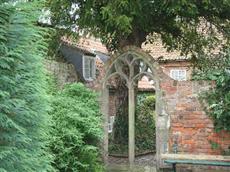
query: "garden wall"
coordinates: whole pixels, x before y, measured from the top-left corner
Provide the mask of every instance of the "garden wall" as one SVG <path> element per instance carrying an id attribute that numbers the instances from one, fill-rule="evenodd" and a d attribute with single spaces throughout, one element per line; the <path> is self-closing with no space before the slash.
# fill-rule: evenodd
<path id="1" fill-rule="evenodd" d="M 59 87 L 60 85 L 61 89 L 66 83 L 70 83 L 77 82 L 79 78 L 76 73 L 74 66 L 71 64 L 60 62 L 55 61 L 51 60 L 45 60 L 44 62 L 46 70 L 55 77 L 56 80 Z"/>
<path id="2" fill-rule="evenodd" d="M 219 133 L 215 132 L 213 122 L 211 118 L 205 113 L 202 106 L 199 101 L 199 93 L 206 91 L 214 87 L 214 82 L 196 81 L 183 81 L 181 82 L 165 80 L 162 81 L 160 86 L 163 93 L 163 98 L 166 105 L 166 110 L 170 117 L 169 148 L 169 152 L 173 152 L 173 145 L 176 141 L 179 153 L 204 154 L 222 154 L 227 152 L 230 145 L 230 135 L 223 131 Z"/>

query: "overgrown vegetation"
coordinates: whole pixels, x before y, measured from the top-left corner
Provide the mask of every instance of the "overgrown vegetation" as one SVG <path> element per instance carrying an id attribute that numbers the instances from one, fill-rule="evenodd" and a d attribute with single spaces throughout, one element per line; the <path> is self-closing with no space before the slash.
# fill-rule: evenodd
<path id="1" fill-rule="evenodd" d="M 44 38 L 46 31 L 35 25 L 38 17 L 41 1 L 32 1 L 24 3 L 12 3 L 0 1 L 0 86 L 0 172 L 19 172 L 52 171 L 51 162 L 51 155 L 47 148 L 47 136 L 49 129 L 48 125 L 50 120 L 48 113 L 47 115 L 48 105 L 47 100 L 45 78 L 43 70 L 42 60 L 47 51 L 47 46 Z"/>
<path id="2" fill-rule="evenodd" d="M 50 129 L 50 119 L 47 113 L 49 106 L 47 99 L 45 77 L 43 71 L 42 58 L 46 55 L 47 47 L 45 38 L 46 30 L 37 26 L 37 20 L 42 1 L 11 1 L 1 0 L 0 5 L 0 136 L 0 171 L 15 172 L 54 171 L 54 167 L 58 171 L 98 172 L 103 170 L 100 160 L 100 156 L 98 148 L 102 133 L 101 129 L 101 117 L 95 94 L 80 84 L 69 85 L 57 93 L 53 91 L 51 116 L 53 121 Z M 128 45 L 140 46 L 147 39 L 151 42 L 156 38 L 152 34 L 156 32 L 168 49 L 179 49 L 185 54 L 192 52 L 199 54 L 208 48 L 214 48 L 220 42 L 224 40 L 227 45 L 229 41 L 229 34 L 230 2 L 225 0 L 213 1 L 206 0 L 200 1 L 180 1 L 174 2 L 157 0 L 153 1 L 144 0 L 140 1 L 116 0 L 102 1 L 90 0 L 86 1 L 78 0 L 69 1 L 63 0 L 50 0 L 49 3 L 54 23 L 63 26 L 68 26 L 72 29 L 75 24 L 85 32 L 100 36 L 109 49 L 113 50 Z M 214 120 L 216 129 L 230 131 L 230 76 L 229 71 L 230 57 L 229 48 L 225 48 L 220 59 L 203 57 L 198 63 L 196 79 L 210 79 L 216 81 L 216 88 L 203 96 L 207 104 L 207 110 Z M 136 140 L 138 150 L 154 148 L 155 140 L 154 116 L 153 111 L 154 97 L 150 97 L 145 100 L 138 100 L 142 103 L 137 107 Z M 203 23 L 205 27 L 205 32 L 200 32 Z M 127 126 L 124 119 L 119 125 Z M 125 107 L 120 110 L 121 115 L 127 107 L 125 103 Z M 47 149 L 49 137 L 49 141 L 51 153 Z M 55 54 L 56 50 L 51 49 L 50 54 Z M 123 135 L 125 139 L 127 143 L 127 135 Z M 145 125 L 149 125 L 147 132 L 146 128 Z M 219 146 L 213 143 L 214 148 Z M 51 160 L 54 153 L 54 161 Z M 70 13 L 72 8 L 72 16 Z"/>
<path id="3" fill-rule="evenodd" d="M 230 133 L 230 49 L 227 44 L 226 47 L 218 54 L 210 56 L 205 55 L 201 56 L 195 66 L 194 74 L 193 79 L 198 80 L 210 80 L 215 81 L 215 87 L 209 91 L 205 92 L 200 95 L 200 101 L 202 102 L 207 113 L 213 120 L 215 128 L 217 132 L 224 130 Z M 230 155 L 230 144 L 227 150 L 222 148 L 221 145 L 211 140 L 210 142 L 212 149 L 219 149 L 225 155 Z"/>
<path id="4" fill-rule="evenodd" d="M 53 120 L 52 128 L 50 138 L 50 146 L 51 150 L 55 157 L 54 161 L 53 166 L 60 171 L 67 172 L 99 172 L 103 171 L 102 163 L 100 162 L 99 145 L 100 141 L 102 137 L 101 124 L 101 115 L 99 111 L 99 107 L 96 94 L 83 86 L 82 84 L 72 84 L 70 85 L 66 85 L 64 89 L 53 95 L 52 100 L 52 110 L 50 114 Z"/>
<path id="5" fill-rule="evenodd" d="M 198 80 L 202 79 L 203 80 L 214 80 L 216 84 L 215 88 L 212 90 L 210 90 L 202 95 L 201 94 L 201 98 L 205 103 L 206 110 L 209 115 L 213 118 L 215 127 L 217 131 L 224 130 L 225 130 L 230 132 L 230 49 L 228 48 L 227 48 L 223 50 L 221 54 L 210 57 L 204 56 L 198 61 L 194 75 L 194 79 Z"/>

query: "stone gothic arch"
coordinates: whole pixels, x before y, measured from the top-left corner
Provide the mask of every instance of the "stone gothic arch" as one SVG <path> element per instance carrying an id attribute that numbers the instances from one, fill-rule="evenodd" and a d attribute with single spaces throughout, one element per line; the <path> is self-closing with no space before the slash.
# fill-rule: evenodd
<path id="1" fill-rule="evenodd" d="M 128 121 L 129 129 L 128 128 L 129 136 L 129 145 L 128 143 L 129 151 L 129 162 L 131 167 L 134 163 L 135 155 L 135 107 L 135 94 L 134 87 L 138 79 L 145 75 L 153 79 L 155 85 L 156 99 L 156 147 L 157 153 L 156 151 L 157 167 L 162 167 L 161 154 L 168 152 L 169 140 L 169 133 L 170 121 L 169 116 L 166 111 L 166 106 L 162 96 L 163 92 L 161 91 L 160 86 L 161 80 L 168 77 L 163 72 L 158 63 L 148 54 L 139 48 L 131 46 L 127 46 L 121 51 L 115 55 L 109 60 L 105 66 L 105 74 L 104 78 L 101 82 L 102 89 L 101 98 L 101 109 L 104 119 L 104 140 L 103 149 L 104 147 L 103 156 L 106 164 L 108 157 L 108 124 L 109 102 L 109 90 L 107 86 L 108 80 L 113 76 L 118 75 L 126 81 L 126 85 L 128 89 L 129 107 L 128 117 Z M 134 71 L 134 64 L 139 64 L 139 71 Z M 127 69 L 128 67 L 128 72 L 124 72 L 123 68 L 125 65 Z"/>

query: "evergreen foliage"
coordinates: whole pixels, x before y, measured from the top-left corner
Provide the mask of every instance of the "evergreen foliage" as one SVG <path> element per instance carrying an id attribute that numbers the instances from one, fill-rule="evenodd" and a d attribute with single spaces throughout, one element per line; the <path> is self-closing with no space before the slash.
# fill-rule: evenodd
<path id="1" fill-rule="evenodd" d="M 47 47 L 43 36 L 47 33 L 45 31 L 35 25 L 37 20 L 38 8 L 42 2 L 12 3 L 4 3 L 0 0 L 0 84 L 0 167 L 0 172 L 40 172 L 51 171 L 52 167 L 50 166 L 51 158 L 50 154 L 47 151 L 47 135 L 49 119 L 47 112 L 48 107 L 45 89 L 45 79 L 43 71 L 42 59 L 46 53 Z"/>
<path id="2" fill-rule="evenodd" d="M 136 115 L 135 122 L 135 139 L 136 151 L 139 152 L 152 151 L 156 151 L 156 144 L 155 115 L 155 96 L 148 93 L 139 93 L 137 96 L 137 103 L 136 112 L 135 117 Z"/>
<path id="3" fill-rule="evenodd" d="M 117 48 L 120 48 L 125 45 L 133 45 L 140 46 L 145 41 L 147 35 L 152 40 L 151 34 L 158 33 L 160 37 L 165 45 L 170 49 L 179 49 L 185 54 L 191 51 L 198 52 L 202 52 L 203 48 L 209 46 L 213 47 L 218 42 L 219 38 L 217 32 L 223 34 L 225 38 L 229 40 L 229 36 L 230 0 L 201 0 L 197 1 L 193 0 L 176 0 L 172 1 L 166 0 L 102 0 L 74 0 L 70 1 L 62 0 L 48 0 L 48 5 L 52 13 L 52 24 L 63 25 L 71 29 L 77 25 L 77 28 L 84 32 L 93 34 L 93 35 L 102 39 L 109 49 L 113 50 Z M 205 28 L 205 32 L 201 33 L 201 28 Z"/>
<path id="4" fill-rule="evenodd" d="M 51 150 L 55 156 L 55 158 L 53 166 L 60 171 L 65 172 L 98 172 L 103 171 L 102 165 L 101 165 L 98 146 L 102 136 L 101 123 L 101 115 L 99 111 L 99 107 L 96 94 L 83 86 L 82 84 L 73 84 L 69 85 L 66 85 L 64 89 L 53 95 L 52 102 L 52 111 L 49 113 L 52 115 L 53 121 L 50 140 L 50 146 Z"/>

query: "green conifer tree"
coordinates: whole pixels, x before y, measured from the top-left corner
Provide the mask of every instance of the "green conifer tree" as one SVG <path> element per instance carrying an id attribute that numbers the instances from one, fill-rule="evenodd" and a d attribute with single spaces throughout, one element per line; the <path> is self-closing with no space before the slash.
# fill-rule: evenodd
<path id="1" fill-rule="evenodd" d="M 46 149 L 46 136 L 48 129 L 47 101 L 45 95 L 45 79 L 43 71 L 42 60 L 46 52 L 46 46 L 43 35 L 46 33 L 37 26 L 36 27 L 37 15 L 37 10 L 38 4 L 36 1 L 32 1 L 19 3 L 12 3 L 0 1 L 0 172 L 36 172 L 51 171 L 50 162 L 51 158 Z"/>

